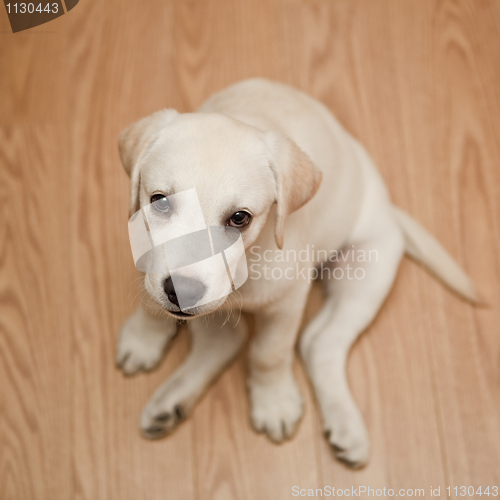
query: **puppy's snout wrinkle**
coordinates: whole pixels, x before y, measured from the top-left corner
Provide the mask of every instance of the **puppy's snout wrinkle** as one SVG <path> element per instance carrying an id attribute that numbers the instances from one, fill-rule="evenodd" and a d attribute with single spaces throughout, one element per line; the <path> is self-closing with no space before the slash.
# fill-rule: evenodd
<path id="1" fill-rule="evenodd" d="M 178 295 L 181 297 L 182 307 L 184 309 L 195 306 L 198 301 L 203 297 L 206 291 L 206 287 L 202 282 L 188 278 L 176 278 L 176 286 L 175 288 L 171 277 L 168 277 L 164 282 L 164 290 L 170 302 L 171 302 L 180 308 Z"/>

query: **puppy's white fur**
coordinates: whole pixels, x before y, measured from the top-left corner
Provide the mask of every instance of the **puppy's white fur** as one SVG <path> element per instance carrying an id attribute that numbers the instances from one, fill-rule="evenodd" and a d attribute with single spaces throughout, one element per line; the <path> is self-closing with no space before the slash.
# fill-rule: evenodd
<path id="1" fill-rule="evenodd" d="M 300 351 L 315 390 L 326 436 L 339 459 L 354 467 L 365 465 L 369 455 L 369 441 L 363 419 L 348 389 L 345 372 L 346 358 L 352 343 L 373 319 L 390 289 L 405 250 L 432 270 L 455 291 L 474 303 L 480 300 L 471 281 L 439 244 L 408 215 L 392 206 L 382 179 L 362 145 L 349 135 L 321 103 L 289 86 L 254 78 L 236 84 L 210 97 L 195 114 L 179 114 L 173 110 L 160 111 L 130 126 L 120 137 L 120 155 L 131 180 L 130 213 L 149 203 L 153 193 L 169 195 L 195 187 L 207 225 L 225 225 L 231 214 L 241 209 L 252 213 L 252 221 L 241 233 L 250 260 L 257 252 L 282 248 L 298 252 L 308 247 L 329 252 L 343 248 L 376 252 L 377 260 L 355 264 L 363 268 L 365 279 L 324 279 L 325 305 L 304 331 L 300 341 Z M 310 286 L 309 279 L 264 279 L 249 279 L 237 293 L 237 301 L 229 297 L 194 309 L 197 316 L 188 323 L 193 345 L 186 361 L 156 392 L 144 410 L 140 423 L 143 434 L 153 439 L 173 430 L 192 409 L 209 384 L 235 356 L 247 338 L 246 326 L 236 313 L 227 321 L 224 313 L 234 308 L 256 314 L 256 333 L 250 344 L 248 386 L 253 426 L 278 443 L 292 435 L 302 414 L 302 399 L 292 372 L 294 347 Z M 122 327 L 116 360 L 126 374 L 155 367 L 176 328 L 175 307 L 163 292 L 164 275 L 145 275 L 145 287 L 154 303 L 142 306 Z M 319 264 L 312 255 L 310 261 L 295 263 L 307 270 Z M 290 262 L 272 262 L 284 272 Z M 201 316 L 216 310 L 224 312 L 206 317 Z M 348 261 L 336 264 L 347 269 Z"/>

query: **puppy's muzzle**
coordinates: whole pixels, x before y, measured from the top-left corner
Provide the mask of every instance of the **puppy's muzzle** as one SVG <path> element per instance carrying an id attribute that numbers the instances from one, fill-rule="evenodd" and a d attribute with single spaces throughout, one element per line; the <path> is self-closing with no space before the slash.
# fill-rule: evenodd
<path id="1" fill-rule="evenodd" d="M 237 228 L 225 225 L 217 226 L 206 226 L 195 188 L 164 197 L 160 200 L 144 206 L 129 219 L 129 233 L 132 252 L 136 268 L 141 272 L 170 276 L 167 280 L 157 282 L 163 289 L 170 302 L 178 307 L 181 312 L 213 302 L 219 301 L 244 284 L 248 276 L 248 272 L 242 236 Z"/>
<path id="2" fill-rule="evenodd" d="M 203 297 L 207 289 L 203 283 L 199 281 L 184 277 L 176 279 L 176 285 L 175 289 L 171 276 L 164 281 L 163 288 L 170 302 L 180 308 L 179 301 L 177 296 L 176 287 L 178 291 L 178 292 L 183 298 L 183 309 L 188 309 L 194 307 Z"/>

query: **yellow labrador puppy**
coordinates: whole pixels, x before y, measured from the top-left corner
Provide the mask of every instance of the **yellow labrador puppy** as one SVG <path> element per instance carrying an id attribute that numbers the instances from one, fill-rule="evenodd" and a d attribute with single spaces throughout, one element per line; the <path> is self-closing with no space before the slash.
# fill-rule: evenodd
<path id="1" fill-rule="evenodd" d="M 473 283 L 439 244 L 407 214 L 393 206 L 379 173 L 362 145 L 348 134 L 322 103 L 290 87 L 263 79 L 252 79 L 235 84 L 209 98 L 196 113 L 180 114 L 173 110 L 162 110 L 133 124 L 122 133 L 119 146 L 122 162 L 131 180 L 130 215 L 145 206 L 194 188 L 207 226 L 232 226 L 240 230 L 248 261 L 248 281 L 234 294 L 182 311 L 169 273 L 145 273 L 144 286 L 152 300 L 142 305 L 122 326 L 117 351 L 117 363 L 126 375 L 156 367 L 175 332 L 178 319 L 187 320 L 192 340 L 190 354 L 177 371 L 157 390 L 143 411 L 140 426 L 145 437 L 156 438 L 173 431 L 182 419 L 191 413 L 199 398 L 246 342 L 247 328 L 239 313 L 240 309 L 256 314 L 256 331 L 250 345 L 248 383 L 252 424 L 257 431 L 265 433 L 278 443 L 292 436 L 303 413 L 303 402 L 291 368 L 301 320 L 313 277 L 323 278 L 326 304 L 301 335 L 300 350 L 320 407 L 325 435 L 338 458 L 354 468 L 364 465 L 369 458 L 369 441 L 363 419 L 352 397 L 346 379 L 346 359 L 351 345 L 373 319 L 391 288 L 404 252 L 421 262 L 461 296 L 476 303 L 479 299 Z M 211 287 L 209 279 L 200 290 Z"/>

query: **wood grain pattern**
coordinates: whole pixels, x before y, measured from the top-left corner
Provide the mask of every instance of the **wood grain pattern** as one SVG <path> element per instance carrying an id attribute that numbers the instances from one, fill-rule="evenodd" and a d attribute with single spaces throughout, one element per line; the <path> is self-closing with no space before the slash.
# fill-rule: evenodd
<path id="1" fill-rule="evenodd" d="M 337 2 L 322 0 L 99 1 L 82 0 L 74 10 L 49 24 L 12 36 L 4 10 L 0 9 L 0 435 L 0 499 L 5 500 L 127 500 L 156 499 L 243 500 L 292 498 L 292 488 L 350 487 L 425 488 L 450 485 L 499 486 L 500 440 L 500 306 L 500 3 L 495 0 L 393 0 Z M 153 390 L 181 362 L 189 343 L 182 332 L 159 370 L 127 380 L 113 366 L 118 327 L 137 302 L 138 280 L 131 263 L 126 226 L 128 180 L 119 163 L 116 143 L 119 132 L 132 121 L 166 106 L 190 112 L 213 92 L 234 81 L 260 75 L 294 85 L 322 100 L 369 150 L 383 174 L 395 203 L 405 208 L 437 236 L 472 276 L 492 307 L 475 309 L 458 300 L 417 266 L 406 259 L 384 308 L 352 351 L 348 377 L 371 434 L 373 450 L 371 465 L 356 473 L 335 462 L 323 438 L 311 392 L 299 361 L 295 367 L 308 408 L 295 439 L 276 447 L 250 429 L 245 390 L 245 359 L 242 355 L 208 392 L 192 417 L 171 438 L 147 443 L 137 432 L 139 412 Z M 310 318 L 322 299 L 315 288 L 307 314 Z"/>

